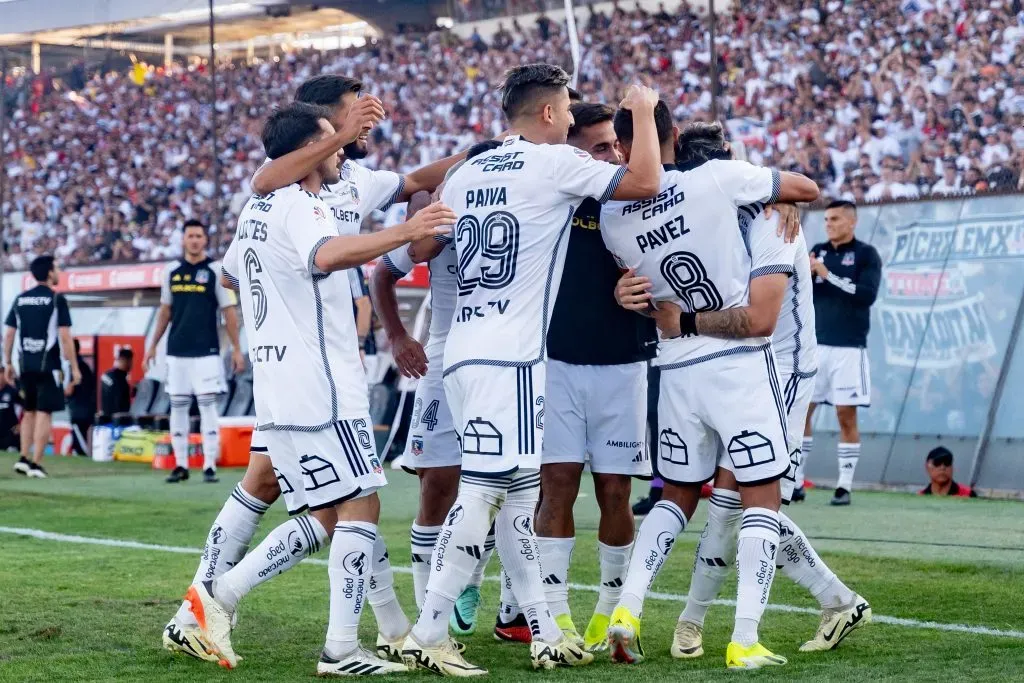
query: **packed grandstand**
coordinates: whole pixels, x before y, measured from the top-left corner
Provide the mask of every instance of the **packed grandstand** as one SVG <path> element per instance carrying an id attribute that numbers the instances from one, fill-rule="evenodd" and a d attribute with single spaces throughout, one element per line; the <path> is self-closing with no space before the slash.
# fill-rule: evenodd
<path id="1" fill-rule="evenodd" d="M 522 22 L 513 17 L 487 38 L 475 32 L 465 39 L 446 29 L 418 35 L 387 35 L 360 49 L 294 51 L 277 58 L 223 63 L 218 70 L 218 122 L 221 188 L 215 187 L 210 129 L 209 71 L 201 64 L 146 69 L 144 81 L 128 70 L 9 74 L 5 91 L 9 108 L 5 160 L 8 237 L 5 269 L 24 270 L 35 254 L 53 253 L 68 266 L 104 261 L 163 260 L 179 255 L 183 221 L 195 217 L 212 226 L 211 248 L 220 254 L 227 246 L 237 213 L 250 193 L 248 178 L 262 159 L 259 126 L 271 108 L 288 100 L 297 84 L 319 70 L 358 76 L 384 103 L 390 116 L 374 132 L 370 167 L 405 170 L 441 157 L 504 129 L 494 86 L 510 65 L 544 61 L 573 67 L 562 12 L 552 12 Z M 716 23 L 721 89 L 718 114 L 755 163 L 799 171 L 818 181 L 825 194 L 858 202 L 1024 190 L 1024 8 L 1021 1 L 931 0 L 820 1 L 814 0 L 747 1 Z M 625 3 L 611 12 L 592 12 L 578 28 L 582 47 L 577 86 L 586 99 L 615 103 L 624 85 L 646 76 L 673 107 L 676 121 L 711 118 L 708 19 L 685 3 L 673 14 L 663 8 L 648 12 Z M 462 3 L 462 15 L 472 18 L 473 3 Z"/>

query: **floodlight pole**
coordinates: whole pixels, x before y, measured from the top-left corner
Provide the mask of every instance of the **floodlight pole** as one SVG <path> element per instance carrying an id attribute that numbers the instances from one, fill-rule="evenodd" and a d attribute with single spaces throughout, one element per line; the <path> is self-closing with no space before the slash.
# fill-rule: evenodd
<path id="1" fill-rule="evenodd" d="M 711 108 L 712 121 L 718 121 L 718 91 L 719 85 L 717 52 L 716 39 L 716 21 L 715 0 L 708 0 L 710 28 L 710 52 L 711 96 L 712 97 Z"/>
<path id="2" fill-rule="evenodd" d="M 209 0 L 209 51 L 210 85 L 211 123 L 211 136 L 213 156 L 213 170 L 215 190 L 214 195 L 214 219 L 217 223 L 218 232 L 226 227 L 219 224 L 222 218 L 221 205 L 221 191 L 219 154 L 217 130 L 217 96 L 215 50 L 214 44 L 215 30 L 214 0 Z"/>

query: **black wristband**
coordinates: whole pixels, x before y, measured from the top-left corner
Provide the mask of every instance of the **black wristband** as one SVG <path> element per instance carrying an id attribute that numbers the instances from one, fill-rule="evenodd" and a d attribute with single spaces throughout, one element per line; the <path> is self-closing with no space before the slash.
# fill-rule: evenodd
<path id="1" fill-rule="evenodd" d="M 679 320 L 680 332 L 681 337 L 697 335 L 697 328 L 696 321 L 697 313 L 693 312 L 681 312 Z"/>

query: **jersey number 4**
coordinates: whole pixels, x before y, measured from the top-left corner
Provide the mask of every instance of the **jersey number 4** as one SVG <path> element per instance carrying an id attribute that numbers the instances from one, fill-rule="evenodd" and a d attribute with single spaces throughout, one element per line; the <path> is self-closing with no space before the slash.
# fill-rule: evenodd
<path id="1" fill-rule="evenodd" d="M 456 223 L 455 232 L 458 254 L 458 292 L 461 297 L 471 294 L 477 286 L 487 289 L 500 289 L 510 285 L 515 276 L 519 245 L 519 224 L 515 216 L 505 211 L 496 211 L 486 216 L 481 223 L 474 215 L 465 215 Z"/>
<path id="2" fill-rule="evenodd" d="M 687 305 L 690 312 L 721 310 L 723 303 L 722 297 L 712 281 L 708 277 L 707 271 L 697 256 L 691 252 L 677 251 L 665 257 L 661 264 L 661 273 L 681 301 Z"/>

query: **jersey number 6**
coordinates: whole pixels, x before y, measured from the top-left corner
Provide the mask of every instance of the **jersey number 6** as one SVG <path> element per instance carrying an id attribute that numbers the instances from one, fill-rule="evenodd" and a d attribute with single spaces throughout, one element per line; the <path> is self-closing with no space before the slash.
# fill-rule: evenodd
<path id="1" fill-rule="evenodd" d="M 661 273 L 681 301 L 686 304 L 690 312 L 721 310 L 723 303 L 722 297 L 712 281 L 708 278 L 707 271 L 697 256 L 691 252 L 677 251 L 665 257 L 661 264 Z"/>
<path id="2" fill-rule="evenodd" d="M 458 292 L 461 297 L 471 294 L 477 286 L 487 289 L 500 289 L 509 285 L 514 279 L 519 245 L 519 224 L 515 216 L 505 211 L 496 211 L 486 216 L 481 223 L 474 215 L 465 215 L 456 223 L 455 233 L 458 252 Z"/>
<path id="3" fill-rule="evenodd" d="M 267 317 L 267 298 L 263 288 L 257 276 L 264 271 L 255 250 L 250 248 L 244 253 L 243 261 L 247 278 L 249 282 L 249 289 L 253 310 L 253 322 L 255 329 L 259 329 Z"/>

